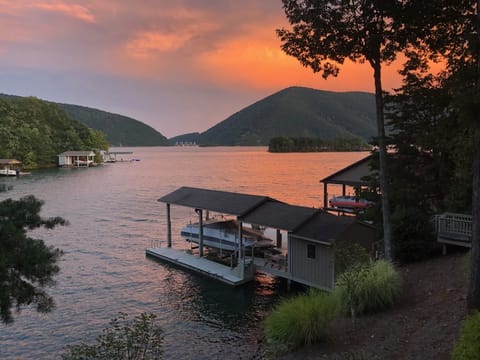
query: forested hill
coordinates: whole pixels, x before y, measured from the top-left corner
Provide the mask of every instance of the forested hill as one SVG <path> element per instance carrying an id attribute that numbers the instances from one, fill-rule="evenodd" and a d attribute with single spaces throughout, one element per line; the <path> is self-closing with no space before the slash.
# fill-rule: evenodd
<path id="1" fill-rule="evenodd" d="M 69 118 L 65 112 L 56 104 L 29 97 L 21 97 L 0 95 L 0 158 L 13 158 L 22 161 L 24 168 L 34 168 L 38 166 L 56 165 L 56 155 L 68 150 L 79 150 L 108 149 L 108 144 L 102 132 L 88 128 L 87 126 Z"/>
<path id="2" fill-rule="evenodd" d="M 72 118 L 88 126 L 88 127 L 102 131 L 105 135 L 111 146 L 159 146 L 168 145 L 168 141 L 166 137 L 151 127 L 135 119 L 120 115 L 111 113 L 104 111 L 83 106 L 59 103 L 58 105 Z"/>
<path id="3" fill-rule="evenodd" d="M 247 107 L 199 135 L 195 142 L 201 145 L 268 145 L 270 139 L 278 136 L 317 138 L 325 140 L 339 138 L 359 138 L 367 142 L 376 134 L 375 109 L 375 100 L 373 94 L 362 92 L 332 92 L 300 87 L 290 87 L 265 98 Z"/>

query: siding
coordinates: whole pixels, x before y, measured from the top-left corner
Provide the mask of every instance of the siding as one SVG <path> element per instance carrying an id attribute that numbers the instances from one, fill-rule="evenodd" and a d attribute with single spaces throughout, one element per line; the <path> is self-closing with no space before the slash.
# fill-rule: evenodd
<path id="1" fill-rule="evenodd" d="M 329 290 L 333 289 L 334 275 L 334 260 L 332 247 L 296 238 L 293 235 L 289 234 L 289 245 L 290 269 L 292 277 L 297 281 L 307 284 L 311 284 L 319 288 Z M 311 259 L 307 257 L 307 247 L 309 244 L 315 246 L 315 259 Z"/>

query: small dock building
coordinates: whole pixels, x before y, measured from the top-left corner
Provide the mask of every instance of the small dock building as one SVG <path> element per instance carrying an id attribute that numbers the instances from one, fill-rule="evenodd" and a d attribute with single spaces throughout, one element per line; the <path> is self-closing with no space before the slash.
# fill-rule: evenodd
<path id="1" fill-rule="evenodd" d="M 88 167 L 94 165 L 95 152 L 91 151 L 67 151 L 57 155 L 58 159 L 58 166 L 63 167 Z"/>
<path id="2" fill-rule="evenodd" d="M 359 233 L 373 242 L 375 230 L 350 217 L 339 217 L 318 209 L 288 204 L 266 196 L 253 195 L 188 187 L 182 187 L 158 199 L 166 204 L 167 224 L 166 247 L 162 247 L 158 244 L 146 250 L 146 254 L 207 275 L 233 285 L 238 285 L 252 280 L 256 271 L 262 272 L 321 289 L 328 290 L 333 289 L 335 272 L 334 255 L 334 241 L 347 239 Z M 235 216 L 239 227 L 239 241 L 238 248 L 234 253 L 235 262 L 230 266 L 219 264 L 205 258 L 202 225 L 209 211 Z M 188 254 L 181 250 L 173 250 L 172 244 L 171 205 L 183 206 L 193 208 L 198 215 L 200 227 L 198 255 Z M 241 243 L 243 224 L 247 224 L 275 229 L 277 235 L 276 244 L 278 248 L 282 247 L 281 231 L 287 232 L 286 253 L 256 258 L 254 250 L 249 256 L 245 251 L 245 246 Z"/>
<path id="3" fill-rule="evenodd" d="M 0 159 L 0 176 L 16 176 L 20 174 L 20 170 L 21 162 L 15 159 Z"/>

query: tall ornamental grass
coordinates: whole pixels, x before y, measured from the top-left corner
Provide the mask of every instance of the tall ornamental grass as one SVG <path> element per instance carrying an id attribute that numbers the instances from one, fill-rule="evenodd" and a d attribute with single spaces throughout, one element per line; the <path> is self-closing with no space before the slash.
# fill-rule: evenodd
<path id="1" fill-rule="evenodd" d="M 465 321 L 463 322 L 460 333 L 460 336 L 453 350 L 452 356 L 452 360 L 473 360 L 480 359 L 480 312 L 476 311 L 476 312 L 467 317 Z"/>
<path id="2" fill-rule="evenodd" d="M 265 332 L 267 341 L 271 347 L 276 347 L 279 352 L 296 348 L 303 345 L 319 342 L 325 339 L 332 321 L 337 317 L 338 309 L 336 299 L 329 294 L 312 290 L 307 293 L 288 299 L 282 301 L 265 320 Z"/>
<path id="3" fill-rule="evenodd" d="M 371 262 L 366 265 L 361 265 L 355 266 L 345 272 L 338 277 L 336 287 L 333 295 L 341 305 L 342 310 L 346 313 L 350 312 L 353 320 L 358 315 L 366 313 L 373 313 L 393 307 L 394 304 L 398 302 L 402 294 L 402 280 L 401 276 L 395 269 L 391 263 L 383 260 L 375 262 Z"/>

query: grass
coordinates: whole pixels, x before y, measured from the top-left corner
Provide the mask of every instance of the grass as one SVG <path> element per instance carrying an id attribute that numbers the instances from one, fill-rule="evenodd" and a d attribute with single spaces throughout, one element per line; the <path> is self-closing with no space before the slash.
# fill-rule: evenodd
<path id="1" fill-rule="evenodd" d="M 452 360 L 474 360 L 480 358 L 480 312 L 477 311 L 466 318 L 462 325 L 459 339 L 453 350 L 452 356 Z"/>
<path id="2" fill-rule="evenodd" d="M 318 291 L 312 290 L 307 293 L 289 299 L 283 300 L 265 320 L 265 330 L 267 342 L 279 352 L 293 349 L 303 345 L 315 343 L 324 340 L 327 336 L 329 327 L 338 314 L 338 304 L 335 298 L 329 294 Z"/>
<path id="3" fill-rule="evenodd" d="M 354 320 L 357 315 L 367 313 L 372 313 L 393 307 L 400 299 L 402 292 L 402 280 L 401 275 L 397 272 L 392 264 L 383 260 L 375 262 L 371 262 L 366 265 L 358 265 L 345 272 L 339 276 L 333 297 L 337 298 L 345 312 L 349 312 Z"/>

